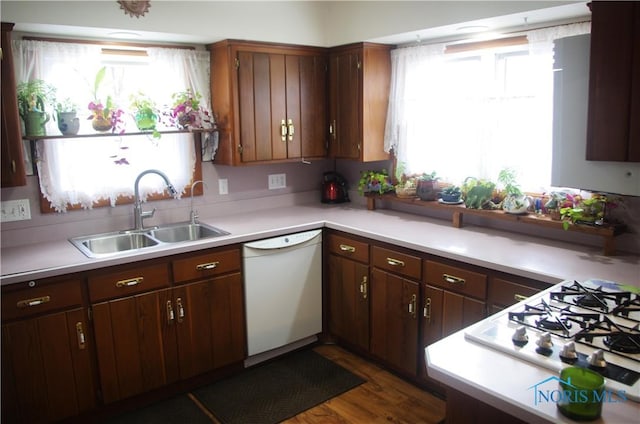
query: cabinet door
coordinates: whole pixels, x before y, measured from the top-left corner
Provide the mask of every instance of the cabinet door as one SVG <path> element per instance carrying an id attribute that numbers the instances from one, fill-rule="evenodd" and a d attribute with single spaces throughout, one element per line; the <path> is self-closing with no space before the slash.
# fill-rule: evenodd
<path id="1" fill-rule="evenodd" d="M 0 95 L 1 99 L 1 150 L 0 154 L 1 166 L 1 187 L 21 186 L 26 185 L 26 180 L 22 142 L 16 92 L 16 83 L 11 45 L 11 32 L 13 24 L 2 22 L 1 45 L 2 50 L 1 69 L 2 78 Z"/>
<path id="2" fill-rule="evenodd" d="M 590 4 L 592 15 L 589 90 L 589 104 L 587 138 L 587 160 L 622 161 L 640 162 L 640 121 L 637 116 L 640 111 L 640 3 L 629 1 L 621 1 L 613 2 L 595 1 Z"/>
<path id="3" fill-rule="evenodd" d="M 361 92 L 361 62 L 359 52 L 352 50 L 333 54 L 330 60 L 330 81 L 331 91 L 330 110 L 332 138 L 330 142 L 331 155 L 338 158 L 358 159 L 360 155 L 361 141 L 361 116 L 360 112 Z"/>
<path id="4" fill-rule="evenodd" d="M 442 289 L 432 286 L 423 283 L 422 327 L 421 348 L 419 351 L 420 367 L 419 375 L 424 378 L 427 378 L 426 366 L 426 362 L 424 354 L 424 348 L 442 338 L 443 295 L 444 291 Z"/>
<path id="5" fill-rule="evenodd" d="M 481 320 L 485 317 L 486 306 L 485 302 L 480 301 L 455 293 L 444 291 L 443 295 L 442 336 L 445 337 L 474 323 Z"/>
<path id="6" fill-rule="evenodd" d="M 99 369 L 104 402 L 109 403 L 160 387 L 178 380 L 177 345 L 174 328 L 175 312 L 171 296 L 171 289 L 165 289 L 109 301 L 93 305 L 93 316 Z"/>
<path id="7" fill-rule="evenodd" d="M 2 421 L 31 423 L 57 421 L 74 416 L 94 408 L 96 404 L 95 380 L 92 368 L 86 309 L 81 308 L 15 322 L 2 325 Z"/>
<path id="8" fill-rule="evenodd" d="M 301 158 L 325 157 L 327 153 L 327 100 L 327 85 L 328 65 L 327 56 L 301 56 L 299 68 L 300 74 L 300 119 L 297 128 L 300 139 Z"/>
<path id="9" fill-rule="evenodd" d="M 242 278 L 240 272 L 174 288 L 173 295 L 179 359 L 180 378 L 185 379 L 244 359 L 244 344 L 245 336 Z"/>
<path id="10" fill-rule="evenodd" d="M 374 268 L 372 272 L 371 291 L 371 352 L 395 367 L 411 375 L 416 375 L 417 365 L 418 324 L 417 313 L 419 290 L 419 284 L 396 275 Z"/>
<path id="11" fill-rule="evenodd" d="M 349 259 L 331 254 L 329 258 L 329 324 L 330 332 L 337 337 L 365 351 L 369 351 L 369 275 L 368 266 Z"/>

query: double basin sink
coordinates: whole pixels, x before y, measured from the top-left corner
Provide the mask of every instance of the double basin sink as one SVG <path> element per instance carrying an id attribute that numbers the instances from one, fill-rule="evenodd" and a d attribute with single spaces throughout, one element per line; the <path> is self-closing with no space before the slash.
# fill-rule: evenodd
<path id="1" fill-rule="evenodd" d="M 145 249 L 167 244 L 194 241 L 222 236 L 231 234 L 223 230 L 201 223 L 188 223 L 174 224 L 136 231 L 117 232 L 71 238 L 70 242 L 84 254 L 91 258 L 107 257 L 130 251 Z"/>

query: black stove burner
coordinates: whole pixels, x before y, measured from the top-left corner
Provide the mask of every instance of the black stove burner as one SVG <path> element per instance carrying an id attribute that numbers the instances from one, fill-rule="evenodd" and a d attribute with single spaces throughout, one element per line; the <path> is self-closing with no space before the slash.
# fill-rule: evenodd
<path id="1" fill-rule="evenodd" d="M 540 319 L 536 321 L 537 326 L 544 329 L 551 330 L 559 331 L 561 330 L 570 329 L 572 326 L 571 322 L 568 321 L 566 317 L 549 314 L 549 315 Z"/>
<path id="2" fill-rule="evenodd" d="M 599 320 L 601 314 L 572 312 L 569 306 L 562 308 L 549 304 L 542 299 L 538 305 L 524 305 L 524 309 L 519 312 L 509 312 L 509 320 L 520 323 L 533 328 L 546 330 L 565 338 L 570 336 L 574 323 L 583 329 L 592 323 Z"/>
<path id="3" fill-rule="evenodd" d="M 640 353 L 640 334 L 612 333 L 604 338 L 604 344 L 614 351 L 632 354 L 636 354 Z"/>
<path id="4" fill-rule="evenodd" d="M 559 301 L 567 304 L 571 304 L 607 314 L 611 313 L 624 304 L 633 304 L 632 308 L 637 307 L 639 302 L 638 295 L 627 291 L 606 291 L 601 287 L 594 288 L 586 287 L 574 280 L 573 283 L 561 286 L 558 291 L 550 292 L 550 299 Z M 623 316 L 628 316 L 629 309 L 626 309 L 619 314 L 627 314 Z"/>
<path id="5" fill-rule="evenodd" d="M 580 306 L 587 307 L 601 307 L 606 304 L 597 294 L 593 293 L 587 294 L 574 299 L 574 303 Z"/>

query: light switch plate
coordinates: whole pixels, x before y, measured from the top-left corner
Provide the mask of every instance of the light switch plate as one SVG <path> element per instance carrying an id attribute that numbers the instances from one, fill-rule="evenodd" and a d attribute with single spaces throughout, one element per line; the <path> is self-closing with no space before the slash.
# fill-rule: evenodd
<path id="1" fill-rule="evenodd" d="M 28 199 L 21 199 L 17 200 L 1 201 L 1 209 L 0 222 L 7 222 L 23 220 L 31 220 L 30 209 L 30 204 Z"/>
<path id="2" fill-rule="evenodd" d="M 268 186 L 269 190 L 275 189 L 286 188 L 286 174 L 270 174 L 268 177 Z"/>
<path id="3" fill-rule="evenodd" d="M 219 184 L 219 193 L 220 195 L 224 195 L 228 194 L 228 180 L 226 179 L 220 179 L 218 180 Z"/>

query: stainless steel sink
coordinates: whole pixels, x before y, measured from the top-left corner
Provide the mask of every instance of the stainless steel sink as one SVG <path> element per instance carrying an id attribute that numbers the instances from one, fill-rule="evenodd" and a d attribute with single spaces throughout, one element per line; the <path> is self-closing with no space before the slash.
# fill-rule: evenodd
<path id="1" fill-rule="evenodd" d="M 70 240 L 74 245 L 86 255 L 90 257 L 99 257 L 108 256 L 127 251 L 145 248 L 158 245 L 158 241 L 143 233 L 109 233 L 105 234 L 74 238 Z"/>
<path id="2" fill-rule="evenodd" d="M 188 241 L 193 241 L 208 238 L 217 237 L 230 234 L 223 230 L 200 223 L 184 223 L 182 224 L 178 224 L 160 227 L 157 229 L 151 230 L 149 233 L 153 238 L 166 243 L 172 243 Z"/>
<path id="3" fill-rule="evenodd" d="M 70 242 L 80 250 L 85 255 L 92 258 L 107 257 L 134 250 L 145 249 L 173 243 L 193 241 L 231 234 L 223 230 L 205 224 L 185 222 L 185 223 L 167 225 L 142 231 L 118 232 L 70 238 Z"/>

